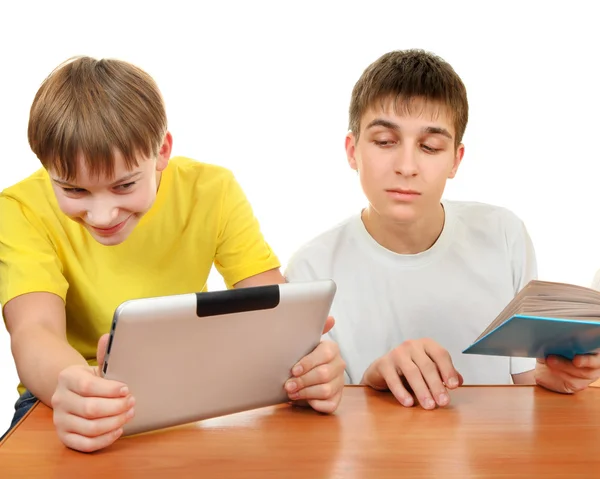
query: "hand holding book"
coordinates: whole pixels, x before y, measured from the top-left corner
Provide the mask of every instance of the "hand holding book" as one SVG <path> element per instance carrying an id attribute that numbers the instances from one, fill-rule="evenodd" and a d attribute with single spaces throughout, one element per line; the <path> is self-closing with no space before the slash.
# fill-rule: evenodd
<path id="1" fill-rule="evenodd" d="M 532 281 L 525 286 L 476 340 L 462 353 L 489 355 L 538 358 L 535 376 L 537 384 L 558 392 L 569 393 L 579 391 L 600 378 L 600 296 L 600 292 L 584 287 L 562 283 Z"/>

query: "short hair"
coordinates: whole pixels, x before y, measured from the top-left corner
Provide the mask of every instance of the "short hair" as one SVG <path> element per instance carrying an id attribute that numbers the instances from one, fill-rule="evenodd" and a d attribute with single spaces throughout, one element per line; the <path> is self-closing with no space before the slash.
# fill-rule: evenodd
<path id="1" fill-rule="evenodd" d="M 427 102 L 439 103 L 447 108 L 452 116 L 456 134 L 455 146 L 459 145 L 462 140 L 468 120 L 468 103 L 466 89 L 462 81 L 450 64 L 434 54 L 418 49 L 388 52 L 367 67 L 353 88 L 349 112 L 349 128 L 357 139 L 359 138 L 362 116 L 379 102 L 383 105 L 385 101 L 394 100 L 394 105 L 402 107 L 405 111 L 409 111 L 412 100 L 423 99 Z"/>
<path id="2" fill-rule="evenodd" d="M 167 130 L 167 117 L 163 98 L 155 82 L 149 74 L 132 64 L 114 59 L 98 59 L 82 56 L 71 58 L 57 67 L 44 81 L 38 91 L 31 106 L 28 129 L 28 140 L 31 148 L 46 169 L 51 169 L 64 178 L 71 180 L 77 178 L 77 158 L 82 153 L 88 171 L 93 175 L 113 176 L 116 150 L 121 153 L 128 168 L 137 167 L 139 154 L 149 157 L 157 155 Z"/>

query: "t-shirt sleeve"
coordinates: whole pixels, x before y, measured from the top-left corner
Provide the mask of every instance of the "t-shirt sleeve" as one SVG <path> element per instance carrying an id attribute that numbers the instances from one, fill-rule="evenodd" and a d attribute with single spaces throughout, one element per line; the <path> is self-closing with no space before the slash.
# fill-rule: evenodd
<path id="1" fill-rule="evenodd" d="M 34 292 L 48 292 L 53 293 L 65 300 L 68 288 L 68 284 L 62 272 L 62 265 L 52 242 L 42 223 L 33 212 L 14 199 L 6 196 L 0 196 L 0 302 L 3 308 L 12 299 L 23 294 Z"/>
<path id="2" fill-rule="evenodd" d="M 323 278 L 319 278 L 317 273 L 311 264 L 304 251 L 302 253 L 298 252 L 291 257 L 286 267 L 284 275 L 288 282 L 296 282 L 317 280 Z"/>
<path id="3" fill-rule="evenodd" d="M 278 258 L 264 238 L 258 221 L 253 212 L 251 206 L 239 184 L 230 172 L 225 182 L 225 188 L 221 213 L 215 258 L 215 266 L 218 272 L 223 276 L 226 286 L 230 289 L 236 283 L 249 277 L 281 266 Z"/>
<path id="4" fill-rule="evenodd" d="M 515 295 L 532 280 L 537 279 L 537 263 L 535 251 L 533 243 L 523 222 L 514 216 L 514 234 L 510 243 L 514 290 Z M 535 369 L 536 363 L 536 359 L 532 358 L 510 357 L 510 370 L 511 374 L 517 374 L 529 371 Z"/>
<path id="5" fill-rule="evenodd" d="M 537 269 L 537 260 L 533 243 L 523 222 L 517 219 L 517 223 L 515 226 L 515 234 L 510 246 L 511 255 L 515 295 L 532 280 L 537 279 L 538 274 Z"/>

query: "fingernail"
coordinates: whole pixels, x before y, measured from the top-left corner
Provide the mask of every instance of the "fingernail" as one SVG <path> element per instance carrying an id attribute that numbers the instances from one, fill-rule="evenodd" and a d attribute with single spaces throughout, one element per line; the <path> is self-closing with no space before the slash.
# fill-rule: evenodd
<path id="1" fill-rule="evenodd" d="M 431 409 L 435 407 L 435 403 L 434 403 L 433 399 L 429 398 L 424 401 L 424 407 L 427 409 Z"/>
<path id="2" fill-rule="evenodd" d="M 129 394 L 129 391 L 127 387 L 122 387 L 120 391 L 120 394 L 123 396 L 125 396 Z"/>
<path id="3" fill-rule="evenodd" d="M 451 387 L 457 387 L 459 383 L 457 378 L 455 377 L 451 377 L 448 382 L 448 385 Z"/>
<path id="4" fill-rule="evenodd" d="M 296 400 L 299 399 L 299 393 L 292 393 L 287 396 L 292 400 Z"/>
<path id="5" fill-rule="evenodd" d="M 135 403 L 135 398 L 132 396 L 130 396 L 127 402 L 127 406 L 130 407 L 132 407 Z"/>
<path id="6" fill-rule="evenodd" d="M 122 434 L 123 430 L 122 429 L 118 429 L 116 430 L 115 430 L 113 434 L 114 434 L 115 438 L 117 438 Z"/>
<path id="7" fill-rule="evenodd" d="M 442 405 L 446 405 L 449 401 L 449 397 L 447 394 L 443 393 L 439 395 L 439 404 Z"/>
<path id="8" fill-rule="evenodd" d="M 406 397 L 402 400 L 402 404 L 406 407 L 410 407 L 413 405 L 413 401 L 411 397 Z"/>
<path id="9" fill-rule="evenodd" d="M 286 389 L 288 392 L 292 392 L 296 390 L 297 389 L 297 385 L 295 382 L 291 381 L 286 384 Z"/>
<path id="10" fill-rule="evenodd" d="M 132 418 L 134 415 L 134 408 L 131 408 L 127 413 L 126 417 L 128 418 Z"/>
<path id="11" fill-rule="evenodd" d="M 292 369 L 292 374 L 296 376 L 301 375 L 303 371 L 303 367 L 299 364 Z"/>

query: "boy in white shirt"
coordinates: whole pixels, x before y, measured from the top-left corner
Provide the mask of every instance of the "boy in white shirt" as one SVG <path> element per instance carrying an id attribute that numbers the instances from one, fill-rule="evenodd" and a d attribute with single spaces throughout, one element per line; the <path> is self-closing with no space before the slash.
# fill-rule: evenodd
<path id="1" fill-rule="evenodd" d="M 441 200 L 447 179 L 455 176 L 464 154 L 462 139 L 468 120 L 468 104 L 465 86 L 451 66 L 437 56 L 418 50 L 388 52 L 367 68 L 352 91 L 349 132 L 345 144 L 348 162 L 357 173 L 369 204 L 365 209 L 304 245 L 291 259 L 286 272 L 288 282 L 331 277 L 339 286 L 331 312 L 338 322 L 328 336 L 338 344 L 346 364 L 346 382 L 391 391 L 402 405 L 411 406 L 417 401 L 427 410 L 450 403 L 448 391 L 462 384 L 538 384 L 555 391 L 569 393 L 583 389 L 600 376 L 600 359 L 595 355 L 575 357 L 572 361 L 557 357 L 535 359 L 466 355 L 461 354 L 520 290 L 537 275 L 534 249 L 522 220 L 504 208 L 478 203 Z"/>

